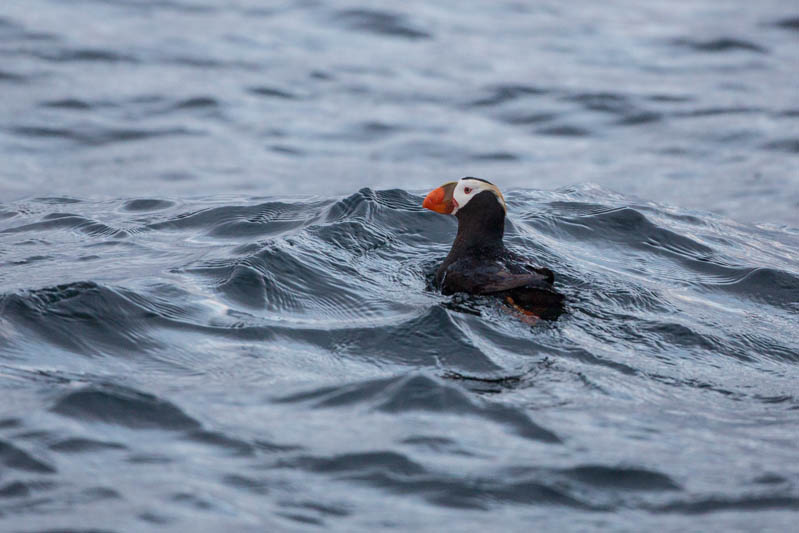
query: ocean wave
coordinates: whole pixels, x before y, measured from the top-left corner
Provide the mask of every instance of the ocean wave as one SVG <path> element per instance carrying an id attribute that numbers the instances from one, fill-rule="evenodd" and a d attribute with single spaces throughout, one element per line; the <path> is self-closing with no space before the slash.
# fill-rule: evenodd
<path id="1" fill-rule="evenodd" d="M 740 225 L 719 217 L 630 201 L 623 196 L 588 185 L 553 191 L 511 190 L 507 245 L 556 272 L 556 286 L 567 298 L 567 313 L 553 324 L 525 325 L 489 297 L 441 296 L 429 284 L 433 272 L 446 253 L 455 230 L 454 220 L 422 210 L 420 195 L 404 191 L 363 189 L 343 198 L 212 198 L 180 201 L 152 196 L 99 202 L 83 198 L 43 197 L 3 205 L 0 220 L 6 290 L 0 296 L 0 378 L 46 387 L 48 400 L 39 406 L 39 416 L 0 421 L 0 463 L 34 478 L 10 477 L 0 489 L 0 501 L 29 501 L 44 496 L 85 506 L 130 498 L 138 483 L 125 482 L 111 489 L 80 477 L 77 492 L 61 479 L 80 456 L 137 470 L 164 465 L 183 473 L 193 461 L 213 459 L 209 483 L 224 494 L 269 498 L 295 483 L 374 491 L 428 510 L 559 507 L 584 514 L 629 509 L 654 514 L 704 515 L 741 507 L 762 511 L 794 509 L 793 484 L 740 481 L 741 489 L 702 489 L 676 458 L 657 451 L 658 463 L 611 453 L 615 446 L 654 449 L 668 431 L 683 447 L 704 424 L 671 427 L 670 416 L 659 415 L 624 436 L 614 429 L 635 405 L 679 404 L 681 396 L 707 404 L 708 415 L 725 419 L 741 408 L 778 418 L 797 407 L 790 373 L 799 360 L 791 329 L 797 310 L 797 264 L 789 251 L 797 239 L 793 231 Z M 277 515 L 288 522 L 326 524 L 357 514 L 352 504 L 319 495 L 313 504 L 295 500 Z M 169 488 L 160 494 L 165 510 L 198 506 L 213 514 L 221 511 L 211 498 Z M 732 454 L 739 439 L 731 432 L 716 454 Z M 703 475 L 727 475 L 708 465 Z M 165 518 L 145 513 L 147 524 Z M 207 391 L 189 385 L 199 379 Z"/>

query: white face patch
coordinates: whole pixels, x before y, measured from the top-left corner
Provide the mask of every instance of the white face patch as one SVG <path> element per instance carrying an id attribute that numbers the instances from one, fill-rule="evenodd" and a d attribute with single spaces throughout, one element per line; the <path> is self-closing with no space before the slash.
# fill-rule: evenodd
<path id="1" fill-rule="evenodd" d="M 462 178 L 457 184 L 453 192 L 453 198 L 455 202 L 455 206 L 451 214 L 455 215 L 459 209 L 464 207 L 474 196 L 484 191 L 489 191 L 493 193 L 502 207 L 507 212 L 504 197 L 497 187 L 492 184 L 479 180 L 471 178 Z"/>

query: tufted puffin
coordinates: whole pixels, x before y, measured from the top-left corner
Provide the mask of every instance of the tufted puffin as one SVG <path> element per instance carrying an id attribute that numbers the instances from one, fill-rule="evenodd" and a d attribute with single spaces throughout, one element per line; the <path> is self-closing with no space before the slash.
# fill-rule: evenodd
<path id="1" fill-rule="evenodd" d="M 445 295 L 461 292 L 478 295 L 494 295 L 501 298 L 527 322 L 534 322 L 538 318 L 554 320 L 563 312 L 563 296 L 553 289 L 554 275 L 550 269 L 531 266 L 525 259 L 504 247 L 503 242 L 505 216 L 507 209 L 503 195 L 495 185 L 485 180 L 471 177 L 465 177 L 456 182 L 449 182 L 430 192 L 424 200 L 423 207 L 439 213 L 455 215 L 458 220 L 458 231 L 449 254 L 437 271 L 435 279 L 437 285 Z"/>

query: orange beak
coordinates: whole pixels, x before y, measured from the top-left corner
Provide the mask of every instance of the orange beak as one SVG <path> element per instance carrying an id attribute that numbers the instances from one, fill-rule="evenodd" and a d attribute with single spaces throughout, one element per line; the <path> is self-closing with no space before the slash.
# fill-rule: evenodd
<path id="1" fill-rule="evenodd" d="M 445 214 L 451 214 L 455 207 L 456 203 L 453 197 L 453 193 L 457 182 L 450 182 L 435 189 L 428 194 L 422 204 L 423 208 L 429 209 L 438 213 Z"/>

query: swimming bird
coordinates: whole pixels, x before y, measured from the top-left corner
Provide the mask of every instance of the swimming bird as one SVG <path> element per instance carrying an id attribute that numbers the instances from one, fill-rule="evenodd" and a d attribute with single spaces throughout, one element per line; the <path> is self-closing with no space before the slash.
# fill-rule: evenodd
<path id="1" fill-rule="evenodd" d="M 442 214 L 454 215 L 458 220 L 458 230 L 450 252 L 436 272 L 435 282 L 443 294 L 466 293 L 477 295 L 493 295 L 501 298 L 526 321 L 533 322 L 538 318 L 554 320 L 563 312 L 563 296 L 553 289 L 554 275 L 551 270 L 531 265 L 527 260 L 504 246 L 503 241 L 505 220 L 507 208 L 503 195 L 495 185 L 485 180 L 472 177 L 464 177 L 458 181 L 446 183 L 430 192 L 423 201 L 423 207 Z"/>

